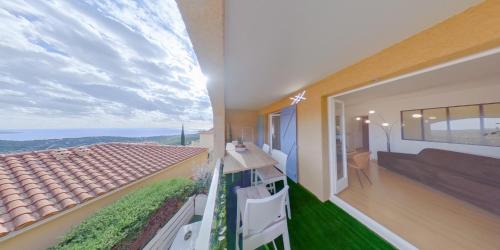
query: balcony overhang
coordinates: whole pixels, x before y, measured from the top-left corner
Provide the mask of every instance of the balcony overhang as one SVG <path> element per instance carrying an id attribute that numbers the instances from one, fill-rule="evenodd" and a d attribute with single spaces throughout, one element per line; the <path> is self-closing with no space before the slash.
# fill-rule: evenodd
<path id="1" fill-rule="evenodd" d="M 412 1 L 294 1 L 280 0 L 270 1 L 225 1 L 225 25 L 224 42 L 226 107 L 230 109 L 258 110 L 328 76 L 438 23 L 480 2 L 476 0 Z"/>

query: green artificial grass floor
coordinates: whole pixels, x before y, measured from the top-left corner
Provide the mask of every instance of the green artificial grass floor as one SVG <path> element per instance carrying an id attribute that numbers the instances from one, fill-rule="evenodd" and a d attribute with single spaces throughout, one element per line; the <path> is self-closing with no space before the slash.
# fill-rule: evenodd
<path id="1" fill-rule="evenodd" d="M 289 179 L 291 207 L 292 219 L 288 221 L 288 229 L 290 237 L 291 248 L 296 249 L 393 249 L 395 248 L 341 209 L 329 201 L 323 203 L 301 186 L 295 183 Z M 235 195 L 228 194 L 228 209 L 234 210 L 228 212 L 228 249 L 235 249 L 235 232 L 234 234 L 235 222 Z M 226 178 L 226 182 L 229 187 L 240 184 L 243 175 L 238 176 L 232 184 L 230 176 Z M 273 249 L 272 244 L 269 244 L 261 249 Z M 282 243 L 280 238 L 277 243 L 279 249 L 282 249 Z M 227 188 L 228 192 L 232 192 L 233 188 Z"/>

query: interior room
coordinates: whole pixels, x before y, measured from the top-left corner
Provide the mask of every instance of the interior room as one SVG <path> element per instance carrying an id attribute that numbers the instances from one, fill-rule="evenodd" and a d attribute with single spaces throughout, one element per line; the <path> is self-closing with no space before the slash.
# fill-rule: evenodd
<path id="1" fill-rule="evenodd" d="M 500 63 L 500 55 L 495 54 L 420 72 L 358 90 L 334 96 L 335 121 L 336 127 L 335 180 L 332 187 L 337 197 L 419 248 L 458 249 L 478 249 L 500 245 L 500 202 L 500 173 L 491 166 L 500 164 L 500 85 L 500 72 L 496 69 Z M 343 171 L 348 173 L 344 178 Z"/>

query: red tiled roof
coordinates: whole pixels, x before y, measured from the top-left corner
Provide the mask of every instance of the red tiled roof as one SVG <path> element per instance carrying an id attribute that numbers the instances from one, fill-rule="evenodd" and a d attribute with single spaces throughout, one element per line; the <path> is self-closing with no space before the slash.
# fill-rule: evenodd
<path id="1" fill-rule="evenodd" d="M 94 145 L 83 148 L 75 148 L 34 152 L 6 155 L 0 155 L 0 237 L 14 231 L 78 205 L 138 180 L 206 151 L 204 148 L 168 146 L 148 144 L 133 144 L 111 143 Z"/>

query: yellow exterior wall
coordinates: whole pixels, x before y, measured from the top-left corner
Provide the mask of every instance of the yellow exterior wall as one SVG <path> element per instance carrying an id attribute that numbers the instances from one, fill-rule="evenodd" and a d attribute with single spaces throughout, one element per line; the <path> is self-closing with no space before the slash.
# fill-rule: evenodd
<path id="1" fill-rule="evenodd" d="M 214 132 L 203 132 L 205 133 L 200 133 L 199 146 L 208 148 L 209 152 L 213 150 L 214 144 Z"/>
<path id="2" fill-rule="evenodd" d="M 8 239 L 0 242 L 0 249 L 32 250 L 41 249 L 45 249 L 57 243 L 64 235 L 68 231 L 74 226 L 79 224 L 82 220 L 98 211 L 102 208 L 114 202 L 128 193 L 161 180 L 170 179 L 177 177 L 191 177 L 196 169 L 207 163 L 208 154 L 206 151 L 200 154 L 168 168 L 151 176 L 111 193 L 90 202 L 84 205 L 73 208 L 68 212 L 54 218 L 50 218 L 46 221 L 41 221 L 44 223 L 35 224 L 20 231 L 13 237 L 7 234 Z"/>
<path id="3" fill-rule="evenodd" d="M 500 0 L 487 0 L 445 21 L 381 51 L 374 55 L 367 58 L 305 88 L 307 100 L 298 104 L 297 111 L 299 178 L 299 182 L 322 200 L 328 200 L 329 194 L 328 142 L 326 97 L 378 81 L 400 75 L 475 53 L 500 46 Z M 270 105 L 259 111 L 260 114 L 267 114 L 278 110 L 290 104 L 289 97 L 296 93 L 290 93 L 290 95 Z"/>
<path id="4" fill-rule="evenodd" d="M 258 111 L 237 110 L 233 110 L 229 109 L 226 112 L 226 129 L 229 129 L 229 125 L 231 126 L 232 136 L 232 140 L 238 140 L 242 133 L 242 128 L 252 128 L 253 132 L 253 142 L 256 143 L 257 137 L 257 117 Z"/>

